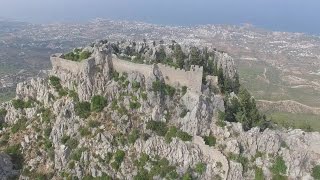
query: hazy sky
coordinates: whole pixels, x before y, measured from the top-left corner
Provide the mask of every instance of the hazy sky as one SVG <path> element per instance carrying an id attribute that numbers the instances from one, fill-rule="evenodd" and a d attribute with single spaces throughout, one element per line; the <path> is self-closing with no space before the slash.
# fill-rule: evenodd
<path id="1" fill-rule="evenodd" d="M 304 32 L 320 34 L 320 0 L 0 0 L 0 17 L 8 18 L 31 22 L 39 23 L 69 21 L 86 21 L 98 17 L 111 19 L 130 20 L 135 20 L 161 24 L 189 25 L 200 24 L 235 24 L 250 23 L 259 27 L 276 30 L 287 31 Z"/>

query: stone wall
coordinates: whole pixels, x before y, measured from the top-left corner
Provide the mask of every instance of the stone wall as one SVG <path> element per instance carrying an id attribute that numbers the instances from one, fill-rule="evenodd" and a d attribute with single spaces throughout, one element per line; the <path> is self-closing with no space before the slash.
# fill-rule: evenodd
<path id="1" fill-rule="evenodd" d="M 118 72 L 122 73 L 127 72 L 125 73 L 134 72 L 138 72 L 144 75 L 146 78 L 152 75 L 153 71 L 153 67 L 152 65 L 142 64 L 133 63 L 128 61 L 122 60 L 116 57 L 112 57 L 113 68 Z"/>
<path id="2" fill-rule="evenodd" d="M 72 73 L 76 74 L 83 71 L 87 66 L 89 61 L 93 61 L 95 59 L 90 58 L 79 62 L 68 60 L 61 58 L 61 54 L 55 54 L 50 57 L 50 59 L 53 69 L 60 69 L 72 72 Z"/>
<path id="3" fill-rule="evenodd" d="M 164 77 L 165 83 L 174 86 L 186 86 L 192 91 L 197 93 L 201 93 L 202 79 L 203 71 L 203 67 L 195 66 L 191 66 L 190 71 L 186 71 L 182 69 L 176 69 L 172 67 L 162 64 L 158 64 L 159 69 Z M 95 60 L 92 58 L 78 62 L 68 60 L 61 58 L 61 54 L 57 54 L 50 57 L 50 59 L 54 70 L 60 69 L 69 71 L 75 74 L 82 72 L 92 65 L 91 61 Z M 142 74 L 147 78 L 153 75 L 153 71 L 154 65 L 140 64 L 134 63 L 124 60 L 120 59 L 113 55 L 112 60 L 113 68 L 118 72 L 123 73 L 138 72 Z"/>
<path id="4" fill-rule="evenodd" d="M 191 66 L 190 71 L 186 71 L 183 69 L 176 69 L 172 67 L 165 65 L 161 64 L 157 64 L 164 77 L 165 81 L 165 83 L 174 86 L 187 86 L 191 91 L 199 93 L 201 92 L 202 81 L 203 71 L 203 67 L 195 66 Z"/>
<path id="5" fill-rule="evenodd" d="M 166 65 L 160 64 L 158 64 L 159 69 L 161 72 L 164 78 L 166 84 L 168 84 L 172 86 L 187 86 L 191 91 L 200 93 L 201 91 L 202 79 L 203 71 L 203 67 L 196 66 L 192 66 L 190 71 L 186 71 L 182 69 L 176 69 L 172 67 Z M 142 64 L 138 64 L 123 60 L 113 57 L 113 66 L 115 70 L 122 73 L 125 72 L 131 72 L 135 71 L 140 73 L 144 75 L 145 77 L 149 77 L 153 72 L 153 65 Z"/>

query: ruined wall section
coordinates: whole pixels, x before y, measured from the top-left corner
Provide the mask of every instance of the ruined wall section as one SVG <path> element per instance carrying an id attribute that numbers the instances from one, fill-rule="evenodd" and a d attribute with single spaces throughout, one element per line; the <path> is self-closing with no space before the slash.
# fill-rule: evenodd
<path id="1" fill-rule="evenodd" d="M 202 81 L 203 71 L 203 67 L 197 66 L 191 66 L 190 71 L 185 71 L 187 70 L 177 68 L 176 70 L 175 68 L 165 65 L 161 64 L 157 64 L 164 77 L 166 85 L 167 84 L 168 84 L 172 86 L 187 86 L 190 90 L 194 92 L 201 93 Z"/>
<path id="2" fill-rule="evenodd" d="M 157 65 L 163 76 L 166 84 L 173 86 L 187 86 L 190 90 L 194 92 L 201 93 L 202 80 L 203 72 L 203 67 L 195 66 L 191 66 L 190 71 L 183 70 L 178 68 L 176 69 L 172 67 L 162 64 L 157 64 Z M 121 72 L 121 73 L 125 72 L 129 73 L 130 72 L 138 72 L 144 75 L 146 78 L 152 75 L 153 75 L 153 65 L 142 64 L 138 64 L 134 63 L 124 60 L 122 60 L 116 57 L 113 57 L 113 67 L 117 72 Z"/>
<path id="3" fill-rule="evenodd" d="M 85 70 L 94 63 L 94 58 L 90 58 L 79 62 L 68 60 L 61 58 L 61 54 L 56 54 L 52 56 L 51 55 L 50 60 L 54 71 L 57 70 L 63 70 L 68 71 L 74 74 L 79 74 L 79 73 L 84 71 Z"/>
<path id="4" fill-rule="evenodd" d="M 133 63 L 125 60 L 122 60 L 114 56 L 112 58 L 113 68 L 118 72 L 122 73 L 126 72 L 127 73 L 134 72 L 138 72 L 144 75 L 146 78 L 152 75 L 153 73 L 153 67 L 152 65 L 142 64 Z"/>
<path id="5" fill-rule="evenodd" d="M 158 67 L 162 74 L 166 84 L 176 87 L 179 86 L 187 86 L 192 92 L 201 93 L 203 71 L 203 67 L 195 66 L 191 66 L 190 71 L 186 71 L 186 70 L 172 67 L 165 65 L 161 64 L 157 64 Z M 53 72 L 58 72 L 62 70 L 69 72 L 75 75 L 83 73 L 88 73 L 95 69 L 92 67 L 95 66 L 95 58 L 90 58 L 86 60 L 79 62 L 72 61 L 61 58 L 61 55 L 54 55 L 50 58 L 53 68 Z M 139 64 L 124 60 L 122 60 L 115 56 L 112 56 L 112 65 L 113 69 L 120 73 L 138 72 L 144 75 L 146 79 L 153 76 L 154 65 Z"/>

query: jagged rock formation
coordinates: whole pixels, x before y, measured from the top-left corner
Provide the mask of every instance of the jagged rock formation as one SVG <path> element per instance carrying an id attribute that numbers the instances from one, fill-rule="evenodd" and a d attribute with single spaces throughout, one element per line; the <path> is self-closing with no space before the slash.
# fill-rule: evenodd
<path id="1" fill-rule="evenodd" d="M 260 175 L 268 179 L 286 176 L 291 179 L 312 179 L 312 168 L 320 163 L 320 133 L 309 133 L 298 130 L 267 129 L 261 132 L 258 127 L 244 132 L 240 123 L 221 122 L 218 117 L 219 111 L 224 111 L 224 96 L 207 84 L 201 83 L 200 91 L 171 81 L 173 74 L 166 79 L 164 69 L 156 65 L 142 66 L 151 69 L 141 71 L 136 67 L 120 70 L 116 61 L 125 58 L 131 63 L 137 61 L 136 56 L 147 64 L 156 61 L 162 47 L 167 56 L 176 53 L 168 46 L 147 45 L 145 42 L 136 44 L 126 42 L 118 44 L 100 42 L 79 51 L 87 51 L 93 54 L 81 62 L 62 60 L 63 54 L 52 56 L 53 68 L 47 78 L 36 78 L 18 85 L 16 99 L 1 105 L 0 120 L 8 124 L 1 131 L 1 141 L 0 150 L 5 150 L 11 156 L 23 155 L 23 169 L 19 171 L 20 179 L 34 179 L 40 177 L 55 179 L 76 177 L 82 179 L 99 177 L 114 179 L 177 179 L 181 178 L 210 179 L 252 179 Z M 212 52 L 214 61 L 231 80 L 237 75 L 231 57 L 224 53 Z M 3 179 L 16 173 L 11 167 L 7 155 L 0 155 L 0 161 L 8 164 L 7 168 L 0 169 L 0 175 Z M 218 89 L 217 83 L 210 84 Z M 194 66 L 186 65 L 186 69 Z M 185 54 L 190 50 L 184 49 Z"/>

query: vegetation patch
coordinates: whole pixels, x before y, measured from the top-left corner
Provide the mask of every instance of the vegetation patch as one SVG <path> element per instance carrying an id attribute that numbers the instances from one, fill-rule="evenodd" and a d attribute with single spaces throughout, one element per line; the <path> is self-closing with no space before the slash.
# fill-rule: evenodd
<path id="1" fill-rule="evenodd" d="M 264 177 L 263 170 L 261 168 L 255 167 L 255 180 L 264 180 L 265 178 Z"/>
<path id="2" fill-rule="evenodd" d="M 171 142 L 173 137 L 177 137 L 179 138 L 183 141 L 190 141 L 192 140 L 192 136 L 185 132 L 178 129 L 175 126 L 171 126 L 167 132 L 165 136 L 165 139 L 167 143 L 170 143 Z"/>
<path id="3" fill-rule="evenodd" d="M 285 162 L 281 156 L 277 156 L 274 163 L 271 168 L 272 169 L 270 169 L 273 174 L 274 177 L 280 177 L 284 175 L 282 174 L 286 174 L 287 168 L 286 164 L 285 163 Z"/>
<path id="4" fill-rule="evenodd" d="M 82 118 L 88 118 L 90 116 L 91 112 L 91 104 L 88 102 L 79 102 L 75 104 L 75 111 L 76 115 Z"/>
<path id="5" fill-rule="evenodd" d="M 19 119 L 13 126 L 12 124 L 11 131 L 11 132 L 15 134 L 16 133 L 19 131 L 22 131 L 26 129 L 27 118 L 26 120 L 26 118 L 23 118 Z"/>
<path id="6" fill-rule="evenodd" d="M 205 142 L 206 145 L 211 146 L 215 146 L 216 142 L 216 138 L 212 135 L 208 136 L 203 136 L 203 138 Z"/>
<path id="7" fill-rule="evenodd" d="M 313 167 L 312 172 L 312 177 L 316 180 L 320 180 L 320 165 L 315 165 L 317 166 Z"/>
<path id="8" fill-rule="evenodd" d="M 166 123 L 160 121 L 156 121 L 150 120 L 152 121 L 148 121 L 147 124 L 146 128 L 151 130 L 155 132 L 158 136 L 165 136 L 168 130 L 168 128 L 166 124 Z"/>
<path id="9" fill-rule="evenodd" d="M 113 158 L 114 160 L 111 164 L 112 168 L 116 170 L 118 170 L 121 164 L 124 159 L 125 155 L 125 152 L 121 150 L 117 150 L 115 153 Z"/>
<path id="10" fill-rule="evenodd" d="M 201 175 L 202 174 L 206 171 L 206 164 L 201 162 L 200 162 L 196 164 L 195 169 L 196 172 Z"/>
<path id="11" fill-rule="evenodd" d="M 160 93 L 166 95 L 170 95 L 168 96 L 173 97 L 175 93 L 176 89 L 173 87 L 164 83 L 164 82 L 159 81 L 161 80 L 157 80 L 152 83 L 152 90 L 157 93 Z"/>
<path id="12" fill-rule="evenodd" d="M 136 102 L 130 101 L 130 108 L 133 109 L 139 109 L 141 106 L 142 105 L 138 102 Z"/>
<path id="13" fill-rule="evenodd" d="M 95 96 L 93 96 L 91 100 L 91 110 L 97 112 L 101 112 L 106 105 L 107 105 L 107 101 L 103 96 L 97 95 Z"/>
<path id="14" fill-rule="evenodd" d="M 34 102 L 30 100 L 26 101 L 24 101 L 20 99 L 14 99 L 16 100 L 12 100 L 12 104 L 15 109 L 19 109 L 30 108 L 34 106 Z"/>
<path id="15" fill-rule="evenodd" d="M 68 60 L 75 61 L 81 61 L 87 59 L 91 56 L 92 53 L 88 52 L 90 51 L 81 51 L 81 49 L 76 49 L 72 52 L 70 52 L 68 53 L 63 55 L 63 58 Z"/>
<path id="16" fill-rule="evenodd" d="M 136 129 L 132 130 L 133 131 L 129 134 L 128 138 L 128 142 L 131 144 L 134 144 L 137 139 L 138 139 L 140 135 L 138 130 Z"/>

